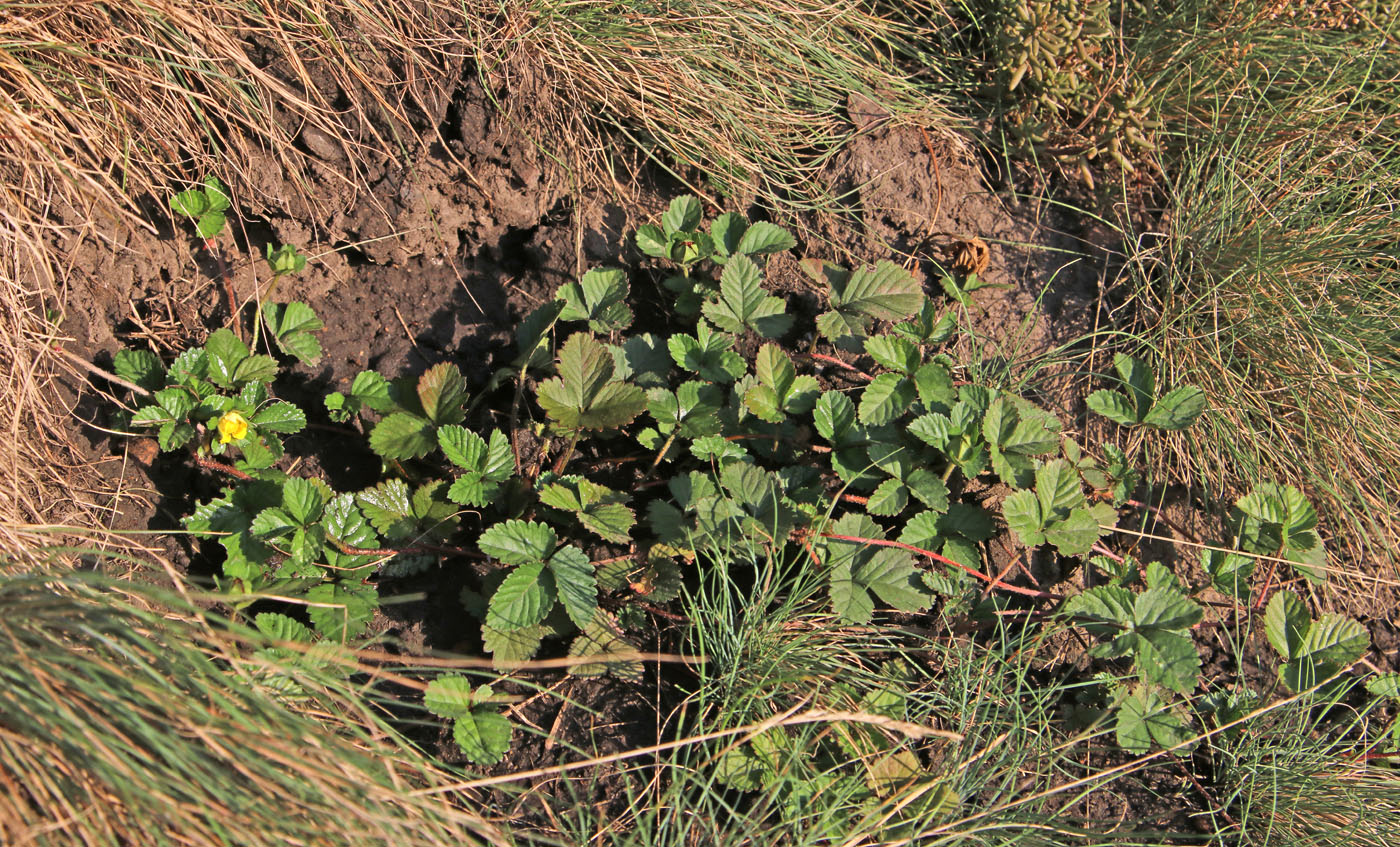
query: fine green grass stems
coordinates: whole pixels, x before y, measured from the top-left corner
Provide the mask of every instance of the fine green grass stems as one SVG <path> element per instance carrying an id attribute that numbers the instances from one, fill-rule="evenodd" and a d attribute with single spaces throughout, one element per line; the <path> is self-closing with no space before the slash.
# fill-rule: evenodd
<path id="1" fill-rule="evenodd" d="M 7 843 L 107 845 L 218 844 L 431 845 L 500 843 L 493 827 L 443 800 L 409 793 L 447 777 L 389 729 L 373 696 L 294 657 L 246 650 L 259 644 L 257 635 L 221 624 L 175 597 L 85 574 L 17 573 L 7 565 L 0 579 L 0 642 L 8 658 L 0 666 L 0 781 L 0 839 Z"/>
<path id="2" fill-rule="evenodd" d="M 1160 356 L 1170 378 L 1199 385 L 1209 393 L 1211 411 L 1199 427 L 1175 441 L 1177 469 L 1197 475 L 1217 490 L 1237 489 L 1270 477 L 1302 485 L 1315 496 L 1330 527 L 1332 548 L 1351 554 L 1346 561 L 1369 572 L 1366 597 L 1394 577 L 1363 565 L 1368 559 L 1395 562 L 1400 533 L 1393 506 L 1400 496 L 1400 257 L 1395 235 L 1400 229 L 1400 103 L 1388 94 L 1400 80 L 1400 58 L 1387 32 L 1302 29 L 1249 17 L 1184 23 L 1139 44 L 1166 68 L 1153 88 L 1163 94 L 1158 109 L 1175 116 L 1163 156 L 1172 208 L 1162 238 L 1130 261 L 1147 342 Z"/>

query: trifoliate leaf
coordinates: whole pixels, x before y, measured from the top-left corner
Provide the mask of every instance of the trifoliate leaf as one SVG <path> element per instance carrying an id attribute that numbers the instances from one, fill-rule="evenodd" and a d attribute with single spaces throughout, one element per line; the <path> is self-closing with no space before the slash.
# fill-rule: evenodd
<path id="1" fill-rule="evenodd" d="M 766 344 L 759 351 L 755 361 L 755 372 L 758 384 L 749 388 L 744 394 L 744 404 L 758 417 L 771 423 L 781 423 L 789 414 L 801 414 L 812 409 L 818 396 L 818 385 L 814 377 L 808 375 L 798 376 L 789 358 L 777 345 Z"/>
<path id="2" fill-rule="evenodd" d="M 918 280 L 910 273 L 892 262 L 882 261 L 873 268 L 859 268 L 847 276 L 818 272 L 830 285 L 830 302 L 832 313 L 839 318 L 840 335 L 864 336 L 871 318 L 898 322 L 912 315 L 922 306 L 924 295 Z M 821 328 L 834 341 L 839 339 L 831 333 L 838 326 L 829 323 Z"/>
<path id="3" fill-rule="evenodd" d="M 1255 568 L 1256 560 L 1252 557 L 1220 550 L 1203 550 L 1201 556 L 1202 567 L 1211 578 L 1215 588 L 1223 593 L 1242 601 L 1248 599 L 1250 595 L 1249 580 Z"/>
<path id="4" fill-rule="evenodd" d="M 1188 694 L 1196 687 L 1200 676 L 1201 660 L 1190 637 L 1180 632 L 1160 629 L 1150 629 L 1139 633 L 1136 648 L 1137 652 L 1135 665 L 1145 681 L 1159 685 L 1183 695 Z"/>
<path id="5" fill-rule="evenodd" d="M 714 219 L 710 226 L 710 233 L 718 258 L 726 260 L 738 251 L 739 244 L 743 237 L 749 225 L 747 221 L 741 214 L 734 212 L 727 212 Z"/>
<path id="6" fill-rule="evenodd" d="M 566 304 L 559 316 L 560 319 L 570 321 L 588 321 L 590 329 L 598 333 L 606 333 L 623 330 L 632 324 L 633 314 L 626 302 L 629 294 L 629 288 L 626 273 L 618 269 L 594 269 L 587 272 L 580 281 L 563 284 L 555 295 Z"/>
<path id="7" fill-rule="evenodd" d="M 739 355 L 731 350 L 734 339 L 730 335 L 713 331 L 707 324 L 702 322 L 697 327 L 697 335 L 693 337 L 685 334 L 674 334 L 668 341 L 668 349 L 677 365 L 683 369 L 698 374 L 704 380 L 719 383 L 730 383 L 743 376 L 746 369 L 744 361 Z"/>
<path id="8" fill-rule="evenodd" d="M 539 402 L 553 421 L 565 430 L 614 428 L 630 422 L 645 408 L 646 398 L 640 389 L 632 385 L 610 381 L 614 372 L 613 361 L 608 349 L 587 334 L 577 333 L 569 338 L 560 352 L 558 368 L 560 376 L 542 383 L 539 388 Z"/>
<path id="9" fill-rule="evenodd" d="M 557 538 L 553 530 L 544 524 L 519 520 L 509 520 L 489 527 L 478 539 L 478 547 L 486 554 L 508 564 L 521 565 L 533 562 L 544 562 L 554 551 Z"/>
<path id="10" fill-rule="evenodd" d="M 324 324 L 307 304 L 297 301 L 285 304 L 265 303 L 262 312 L 264 320 L 274 340 L 283 351 L 306 364 L 315 364 L 322 354 L 320 342 L 312 333 L 324 329 Z"/>
<path id="11" fill-rule="evenodd" d="M 776 338 L 791 328 L 792 318 L 784 313 L 785 303 L 781 298 L 768 296 L 761 284 L 761 273 L 753 261 L 742 255 L 736 255 L 726 264 L 721 276 L 719 300 L 704 303 L 703 313 L 718 329 L 737 334 L 749 328 L 762 337 Z"/>
<path id="12" fill-rule="evenodd" d="M 1129 395 L 1133 408 L 1134 421 L 1141 422 L 1147 417 L 1155 396 L 1155 375 L 1151 367 L 1144 362 L 1133 357 L 1122 354 L 1115 354 L 1114 367 L 1119 374 Z"/>
<path id="13" fill-rule="evenodd" d="M 1147 686 L 1138 686 L 1120 705 L 1115 729 L 1117 742 L 1124 750 L 1136 755 L 1145 754 L 1154 744 L 1160 748 L 1170 748 L 1187 741 L 1191 736 L 1190 729 L 1180 715 L 1168 707 L 1156 692 Z M 1184 747 L 1175 753 L 1184 756 L 1189 749 Z"/>
<path id="14" fill-rule="evenodd" d="M 453 725 L 453 738 L 468 759 L 478 765 L 490 765 L 498 763 L 509 749 L 511 740 L 512 727 L 507 717 L 498 711 L 488 708 L 474 707 L 470 712 L 457 718 Z M 481 686 L 489 693 L 489 686 Z"/>

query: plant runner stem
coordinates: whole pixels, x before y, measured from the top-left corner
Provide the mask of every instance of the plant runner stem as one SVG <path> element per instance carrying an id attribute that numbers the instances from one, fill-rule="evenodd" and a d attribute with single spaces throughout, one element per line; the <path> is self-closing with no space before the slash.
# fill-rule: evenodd
<path id="1" fill-rule="evenodd" d="M 1059 600 L 1064 599 L 1059 595 L 1048 592 L 1014 586 L 934 552 L 897 541 L 868 538 L 824 532 L 821 537 L 837 540 L 902 549 L 926 556 L 938 562 L 955 567 L 989 584 L 991 588 L 996 588 L 1037 599 Z"/>

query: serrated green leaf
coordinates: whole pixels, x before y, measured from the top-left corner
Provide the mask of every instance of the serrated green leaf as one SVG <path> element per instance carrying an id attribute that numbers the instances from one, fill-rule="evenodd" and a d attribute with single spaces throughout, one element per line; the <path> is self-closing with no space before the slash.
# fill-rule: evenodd
<path id="1" fill-rule="evenodd" d="M 1155 376 L 1152 368 L 1140 360 L 1123 354 L 1115 354 L 1114 366 L 1127 388 L 1134 411 L 1134 420 L 1140 422 L 1145 419 L 1153 403 L 1155 395 Z"/>
<path id="2" fill-rule="evenodd" d="M 871 592 L 895 608 L 904 611 L 919 611 L 926 608 L 933 598 L 923 584 L 910 554 L 900 549 L 832 539 L 827 539 L 826 547 L 829 552 L 827 563 L 833 609 L 847 623 L 861 623 L 869 620 L 875 608 Z M 867 515 L 847 514 L 830 526 L 830 531 L 835 534 L 863 538 L 884 539 L 884 532 Z"/>
<path id="3" fill-rule="evenodd" d="M 702 209 L 699 199 L 693 196 L 686 195 L 674 198 L 662 218 L 662 224 L 665 234 L 669 236 L 677 232 L 693 232 L 699 225 L 702 218 Z"/>
<path id="4" fill-rule="evenodd" d="M 1158 400 L 1143 420 L 1143 424 L 1165 430 L 1179 430 L 1186 429 L 1197 420 L 1206 408 L 1206 396 L 1202 390 L 1193 386 L 1184 386 L 1173 390 Z"/>
<path id="5" fill-rule="evenodd" d="M 1035 492 L 1040 502 L 1041 514 L 1046 524 L 1066 518 L 1073 509 L 1083 506 L 1086 500 L 1081 488 L 1078 475 L 1068 463 L 1061 459 L 1055 459 L 1041 465 L 1036 472 Z"/>
<path id="6" fill-rule="evenodd" d="M 762 221 L 750 225 L 744 230 L 735 252 L 742 254 L 769 254 L 790 250 L 796 246 L 796 241 L 788 231 L 777 225 Z"/>
<path id="7" fill-rule="evenodd" d="M 453 738 L 467 759 L 478 765 L 492 765 L 498 763 L 510 748 L 512 729 L 509 719 L 499 712 L 489 709 L 475 708 L 470 712 L 455 719 L 453 726 Z"/>
<path id="8" fill-rule="evenodd" d="M 548 630 L 548 626 L 537 626 L 505 631 L 497 630 L 483 623 L 481 630 L 484 650 L 492 654 L 493 663 L 500 669 L 509 663 L 526 661 L 532 658 L 538 651 L 543 638 Z"/>
<path id="9" fill-rule="evenodd" d="M 309 480 L 294 477 L 287 480 L 283 486 L 282 507 L 294 523 L 305 526 L 319 519 L 327 499 L 321 488 Z"/>
<path id="10" fill-rule="evenodd" d="M 1255 568 L 1256 560 L 1251 557 L 1219 550 L 1204 550 L 1201 557 L 1202 567 L 1211 578 L 1216 589 L 1239 600 L 1247 600 L 1250 595 L 1249 580 Z"/>
<path id="11" fill-rule="evenodd" d="M 247 346 L 230 330 L 221 328 L 210 334 L 204 347 L 207 358 L 208 378 L 217 385 L 232 389 L 238 365 L 250 356 Z"/>
<path id="12" fill-rule="evenodd" d="M 1030 547 L 1038 546 L 1047 540 L 1044 532 L 1046 521 L 1039 500 L 1034 492 L 1024 490 L 1014 492 L 1005 498 L 1002 505 L 1004 518 L 1008 526 L 1017 536 L 1023 545 Z"/>
<path id="13" fill-rule="evenodd" d="M 749 225 L 743 216 L 735 212 L 728 212 L 719 216 L 711 223 L 710 232 L 716 251 L 720 257 L 726 259 L 737 251 L 740 242 Z"/>
<path id="14" fill-rule="evenodd" d="M 1265 632 L 1269 641 L 1285 662 L 1300 654 L 1305 635 L 1311 624 L 1311 620 L 1301 599 L 1290 591 L 1279 591 L 1270 601 L 1266 609 L 1264 619 Z"/>
<path id="15" fill-rule="evenodd" d="M 837 391 L 825 391 L 817 401 L 814 407 L 814 421 L 816 430 L 821 437 L 834 446 L 841 446 L 851 441 L 856 420 L 855 406 L 847 396 Z"/>
<path id="16" fill-rule="evenodd" d="M 882 516 L 891 516 L 900 514 L 908 503 L 908 489 L 897 479 L 885 479 L 870 496 L 867 502 L 866 509 L 870 514 Z"/>
<path id="17" fill-rule="evenodd" d="M 402 479 L 391 479 L 358 493 L 356 500 L 373 527 L 388 540 L 397 541 L 407 536 L 414 528 L 413 511 L 408 486 Z"/>
<path id="18" fill-rule="evenodd" d="M 196 219 L 210 210 L 209 200 L 202 189 L 196 188 L 177 193 L 171 197 L 170 204 L 173 211 L 181 215 Z"/>
<path id="19" fill-rule="evenodd" d="M 254 616 L 254 624 L 259 632 L 271 639 L 286 642 L 311 643 L 313 636 L 311 630 L 300 622 L 286 615 L 275 613 L 262 612 Z"/>
<path id="20" fill-rule="evenodd" d="M 755 372 L 759 384 L 751 387 L 744 393 L 744 403 L 755 415 L 771 423 L 781 423 L 789 414 L 802 414 L 812 409 L 818 396 L 818 387 L 815 378 L 806 375 L 798 376 L 789 358 L 777 345 L 765 344 L 759 351 L 755 359 Z"/>
<path id="21" fill-rule="evenodd" d="M 909 489 L 911 494 L 933 512 L 938 513 L 946 512 L 949 507 L 949 491 L 947 486 L 938 475 L 925 468 L 917 468 L 904 477 L 903 482 Z"/>
<path id="22" fill-rule="evenodd" d="M 909 408 L 915 398 L 915 388 L 912 381 L 898 374 L 885 373 L 876 377 L 863 391 L 859 407 L 859 417 L 861 422 L 869 426 L 878 426 L 895 420 Z"/>
<path id="23" fill-rule="evenodd" d="M 124 350 L 117 351 L 113 358 L 113 370 L 117 376 L 153 392 L 162 388 L 165 382 L 166 372 L 158 357 L 152 352 L 145 350 Z"/>
<path id="24" fill-rule="evenodd" d="M 1130 398 L 1120 392 L 1104 389 L 1092 393 L 1086 400 L 1087 407 L 1092 411 L 1124 426 L 1133 426 L 1141 422 L 1137 418 L 1135 408 Z"/>
<path id="25" fill-rule="evenodd" d="M 1115 730 L 1117 742 L 1124 750 L 1136 755 L 1144 754 L 1154 745 L 1166 749 L 1186 742 L 1191 736 L 1190 729 L 1179 715 L 1168 707 L 1152 689 L 1146 686 L 1139 686 L 1120 704 Z M 1184 756 L 1189 748 L 1184 747 L 1175 753 Z"/>
<path id="26" fill-rule="evenodd" d="M 534 560 L 518 566 L 508 574 L 491 598 L 488 608 L 486 624 L 494 629 L 505 631 L 538 625 L 549 612 L 556 600 L 553 574 L 547 570 L 543 560 Z"/>
<path id="27" fill-rule="evenodd" d="M 1047 541 L 1056 547 L 1061 554 L 1068 556 L 1080 556 L 1086 554 L 1103 533 L 1098 521 L 1088 509 L 1076 508 L 1062 520 L 1054 522 L 1044 529 L 1044 534 Z"/>
<path id="28" fill-rule="evenodd" d="M 325 637 L 339 641 L 355 637 L 361 634 L 368 625 L 378 604 L 378 593 L 372 585 L 336 583 L 323 583 L 310 588 L 305 595 L 308 605 L 307 611 L 317 632 Z"/>
<path id="29" fill-rule="evenodd" d="M 323 329 L 324 325 L 309 306 L 299 301 L 294 301 L 286 304 L 264 303 L 263 316 L 277 344 L 287 353 L 308 364 L 314 364 L 321 354 L 321 344 L 311 333 Z"/>
<path id="30" fill-rule="evenodd" d="M 591 621 L 597 610 L 597 585 L 593 566 L 586 555 L 576 547 L 569 546 L 558 549 L 549 560 L 548 566 L 553 575 L 558 595 L 569 617 L 578 628 L 584 629 Z"/>
<path id="31" fill-rule="evenodd" d="M 892 262 L 882 261 L 873 268 L 859 268 L 842 281 L 839 277 L 828 278 L 831 283 L 831 306 L 846 319 L 856 318 L 864 328 L 864 319 L 871 318 L 893 321 L 903 320 L 914 314 L 922 304 L 924 296 L 918 281 L 912 274 Z"/>
<path id="32" fill-rule="evenodd" d="M 424 694 L 424 706 L 433 714 L 439 717 L 452 719 L 470 713 L 473 705 L 474 686 L 468 678 L 458 675 L 446 675 L 430 681 Z"/>
<path id="33" fill-rule="evenodd" d="M 730 383 L 743 376 L 746 369 L 744 360 L 730 349 L 734 339 L 727 334 L 715 332 L 704 322 L 697 327 L 697 335 L 693 337 L 685 334 L 674 334 L 668 341 L 668 349 L 677 365 L 683 369 L 700 375 L 703 379 L 718 383 Z"/>
<path id="34" fill-rule="evenodd" d="M 1339 669 L 1360 659 L 1369 647 L 1370 639 L 1365 627 L 1355 620 L 1333 613 L 1323 613 L 1309 626 L 1295 657 L 1308 659 L 1322 667 Z"/>
<path id="35" fill-rule="evenodd" d="M 867 338 L 864 345 L 866 353 L 872 357 L 876 363 L 889 370 L 903 375 L 912 377 L 921 364 L 921 356 L 918 347 L 912 342 L 902 337 L 894 335 L 880 335 Z"/>
<path id="36" fill-rule="evenodd" d="M 1155 629 L 1138 634 L 1136 665 L 1144 680 L 1184 695 L 1194 690 L 1199 680 L 1201 661 L 1194 644 L 1188 636 L 1174 631 Z"/>
<path id="37" fill-rule="evenodd" d="M 614 372 L 612 357 L 606 348 L 590 336 L 579 332 L 569 338 L 560 352 L 558 371 L 560 376 L 542 383 L 539 388 L 539 402 L 551 419 L 565 430 L 586 429 L 606 429 L 624 425 L 632 420 L 645 408 L 646 398 L 640 389 L 630 384 L 609 382 Z"/>
<path id="38" fill-rule="evenodd" d="M 1374 677 L 1367 681 L 1366 686 L 1367 690 L 1372 696 L 1400 701 L 1400 673 L 1388 672 Z"/>
<path id="39" fill-rule="evenodd" d="M 306 426 L 306 418 L 304 413 L 296 406 L 288 402 L 278 401 L 261 409 L 250 418 L 250 422 L 262 429 L 280 433 L 289 434 L 301 431 Z"/>
<path id="40" fill-rule="evenodd" d="M 552 529 L 543 524 L 518 520 L 510 520 L 490 526 L 480 537 L 477 543 L 482 552 L 508 564 L 517 565 L 546 561 L 554 551 L 557 537 Z"/>
<path id="41" fill-rule="evenodd" d="M 668 377 L 672 364 L 672 358 L 667 345 L 660 336 L 649 333 L 629 335 L 620 347 L 613 348 L 617 377 L 634 383 L 643 388 L 666 387 L 669 383 Z"/>
<path id="42" fill-rule="evenodd" d="M 257 355 L 251 355 L 239 362 L 233 374 L 232 382 L 235 386 L 252 381 L 270 382 L 276 378 L 278 367 L 276 362 L 271 356 Z"/>
<path id="43" fill-rule="evenodd" d="M 400 460 L 424 456 L 438 445 L 435 436 L 436 427 L 431 421 L 405 412 L 396 412 L 378 422 L 370 433 L 370 446 L 373 451 L 384 458 Z"/>
<path id="44" fill-rule="evenodd" d="M 588 321 L 590 329 L 601 334 L 623 330 L 632 324 L 633 314 L 626 301 L 630 291 L 625 271 L 617 269 L 592 269 L 585 274 L 581 280 L 562 285 L 555 296 L 566 304 L 558 318 L 570 321 Z"/>
<path id="45" fill-rule="evenodd" d="M 614 660 L 609 657 L 619 654 L 635 653 L 638 649 L 622 636 L 614 622 L 605 614 L 599 611 L 572 644 L 569 650 L 569 657 L 581 657 L 598 656 L 600 661 L 576 664 L 570 668 L 570 675 L 589 677 L 608 673 L 624 681 L 639 681 L 642 677 L 642 664 L 635 660 Z"/>
<path id="46" fill-rule="evenodd" d="M 639 226 L 634 235 L 635 243 L 639 250 L 646 255 L 657 258 L 669 258 L 667 235 L 660 227 L 650 224 Z"/>
<path id="47" fill-rule="evenodd" d="M 1147 589 L 1137 596 L 1133 610 L 1133 618 L 1139 630 L 1151 629 L 1188 630 L 1201 620 L 1205 610 L 1176 588 L 1156 587 Z"/>
<path id="48" fill-rule="evenodd" d="M 786 305 L 781 298 L 769 296 L 761 284 L 761 273 L 756 265 L 745 256 L 735 255 L 725 266 L 721 276 L 719 299 L 703 304 L 703 314 L 720 330 L 737 333 L 749 328 L 762 337 L 776 338 L 791 328 L 792 318 L 784 313 Z"/>
<path id="49" fill-rule="evenodd" d="M 196 222 L 196 232 L 203 239 L 207 241 L 214 239 L 221 233 L 226 223 L 226 217 L 224 213 L 215 211 L 209 211 L 199 216 Z"/>
<path id="50" fill-rule="evenodd" d="M 464 418 L 463 402 L 466 396 L 466 385 L 460 370 L 455 364 L 444 362 L 431 368 L 420 377 L 417 384 L 417 394 L 426 418 L 437 426 L 458 423 Z"/>

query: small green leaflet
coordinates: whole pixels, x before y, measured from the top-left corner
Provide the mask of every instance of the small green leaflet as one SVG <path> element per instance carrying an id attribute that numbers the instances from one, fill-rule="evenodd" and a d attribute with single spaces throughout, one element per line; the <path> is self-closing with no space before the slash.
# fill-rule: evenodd
<path id="1" fill-rule="evenodd" d="M 1040 466 L 1035 473 L 1035 490 L 1018 490 L 1003 500 L 1003 514 L 1008 526 L 1027 547 L 1034 547 L 1049 541 L 1064 555 L 1081 555 L 1087 552 L 1102 533 L 1100 520 L 1111 523 L 1117 518 L 1111 507 L 1090 509 L 1082 492 L 1078 475 L 1065 459 L 1055 459 Z"/>
<path id="2" fill-rule="evenodd" d="M 285 304 L 265 303 L 263 307 L 263 317 L 270 334 L 280 349 L 305 364 L 315 364 L 323 354 L 319 340 L 311 333 L 324 329 L 324 324 L 305 303 L 295 301 Z"/>
<path id="3" fill-rule="evenodd" d="M 482 685 L 473 691 L 470 680 L 460 675 L 442 676 L 430 682 L 424 698 L 424 706 L 435 715 L 453 720 L 453 738 L 470 761 L 479 765 L 491 765 L 500 761 L 510 746 L 512 727 L 508 719 L 493 704 L 497 697 L 489 685 Z"/>
<path id="4" fill-rule="evenodd" d="M 1035 471 L 1033 457 L 1053 452 L 1059 447 L 1061 425 L 1057 418 L 1025 401 L 1002 393 L 990 404 L 982 420 L 982 432 L 989 447 L 992 468 L 1003 480 L 1019 488 L 1029 487 L 1033 483 Z"/>
<path id="5" fill-rule="evenodd" d="M 768 296 L 761 284 L 761 273 L 756 264 L 745 256 L 734 256 L 726 265 L 721 275 L 719 299 L 704 303 L 703 313 L 718 329 L 738 334 L 748 328 L 764 338 L 775 338 L 785 333 L 792 326 L 792 318 L 784 313 L 786 305 L 781 298 Z"/>
<path id="6" fill-rule="evenodd" d="M 563 321 L 587 321 L 591 330 L 598 333 L 606 333 L 624 330 L 632 324 L 633 314 L 626 302 L 629 294 L 629 288 L 626 273 L 618 269 L 594 269 L 587 272 L 580 281 L 563 284 L 555 295 L 566 304 L 557 317 Z"/>
<path id="7" fill-rule="evenodd" d="M 204 348 L 207 356 L 208 379 L 221 388 L 236 389 L 251 381 L 271 382 L 277 374 L 277 362 L 269 356 L 251 355 L 246 345 L 229 330 L 221 328 L 212 333 L 207 340 Z"/>
<path id="8" fill-rule="evenodd" d="M 668 339 L 668 348 L 676 364 L 683 369 L 697 374 L 703 379 L 718 383 L 730 383 L 743 376 L 747 368 L 743 358 L 731 350 L 734 338 L 727 334 L 713 331 L 708 324 L 702 322 L 697 327 L 697 335 L 693 337 L 679 332 Z"/>
<path id="9" fill-rule="evenodd" d="M 743 398 L 746 406 L 760 418 L 771 423 L 781 423 L 789 414 L 802 414 L 812 409 L 816 401 L 819 389 L 816 379 L 809 375 L 798 376 L 789 358 L 777 345 L 767 344 L 760 349 L 755 361 L 755 368 L 758 384 L 749 388 Z"/>
<path id="10" fill-rule="evenodd" d="M 214 239 L 223 230 L 226 218 L 225 214 L 230 207 L 228 195 L 222 183 L 216 177 L 210 176 L 205 179 L 202 187 L 188 190 L 174 195 L 170 201 L 171 208 L 178 214 L 194 219 L 198 235 L 206 241 Z"/>
<path id="11" fill-rule="evenodd" d="M 554 531 L 544 524 L 519 520 L 508 520 L 489 527 L 479 538 L 477 543 L 482 552 L 507 564 L 519 565 L 546 560 L 554 551 L 557 537 Z"/>
<path id="12" fill-rule="evenodd" d="M 444 362 L 431 368 L 420 377 L 417 386 L 417 394 L 426 418 L 436 426 L 460 423 L 464 417 L 463 403 L 466 397 L 465 381 L 460 370 L 455 364 Z"/>
<path id="13" fill-rule="evenodd" d="M 933 598 L 924 586 L 910 554 L 900 549 L 832 539 L 825 541 L 830 583 L 830 595 L 834 611 L 847 623 L 863 623 L 870 620 L 875 609 L 872 594 L 899 610 L 912 612 L 926 609 Z M 847 514 L 830 526 L 829 532 L 839 535 L 884 540 L 884 531 L 866 515 Z"/>
<path id="14" fill-rule="evenodd" d="M 1117 743 L 1125 750 L 1136 755 L 1143 755 L 1155 744 L 1158 748 L 1168 749 L 1184 745 L 1173 752 L 1177 755 L 1186 755 L 1191 747 L 1185 744 L 1192 736 L 1189 726 L 1177 711 L 1169 707 L 1150 686 L 1138 685 L 1123 699 L 1119 707 L 1115 730 Z"/>
<path id="15" fill-rule="evenodd" d="M 1278 670 L 1280 677 L 1292 691 L 1301 692 L 1322 683 L 1362 657 L 1370 645 L 1369 634 L 1360 623 L 1335 613 L 1324 613 L 1315 620 L 1311 619 L 1302 601 L 1290 591 L 1280 591 L 1270 601 L 1265 613 L 1265 633 L 1284 661 Z"/>
<path id="16" fill-rule="evenodd" d="M 360 635 L 368 625 L 378 604 L 377 590 L 369 584 L 342 582 L 324 582 L 309 589 L 305 596 L 308 603 L 307 612 L 317 632 L 327 638 L 342 642 Z"/>
<path id="17" fill-rule="evenodd" d="M 166 372 L 159 359 L 154 353 L 146 350 L 134 350 L 122 349 L 113 356 L 113 370 L 117 376 L 153 392 L 162 388 L 165 384 Z"/>
<path id="18" fill-rule="evenodd" d="M 634 512 L 625 505 L 628 498 L 625 494 L 576 476 L 567 476 L 543 486 L 539 490 L 540 501 L 545 505 L 573 513 L 585 528 L 603 538 L 616 543 L 629 543 L 630 531 L 636 520 Z"/>
<path id="19" fill-rule="evenodd" d="M 1114 364 L 1127 393 L 1109 390 L 1096 391 L 1088 397 L 1086 402 L 1089 409 L 1125 426 L 1145 425 L 1164 430 L 1180 430 L 1188 427 L 1205 411 L 1206 399 L 1205 393 L 1195 386 L 1183 386 L 1172 390 L 1159 399 L 1155 396 L 1156 385 L 1153 370 L 1145 362 L 1123 354 L 1116 354 Z"/>
<path id="20" fill-rule="evenodd" d="M 338 422 L 345 422 L 365 409 L 377 412 L 385 412 L 393 408 L 394 404 L 390 394 L 390 384 L 383 376 L 374 371 L 362 371 L 353 379 L 349 396 L 335 391 L 325 397 L 325 404 L 332 419 Z"/>
<path id="21" fill-rule="evenodd" d="M 587 334 L 577 333 L 568 339 L 560 353 L 558 369 L 560 376 L 539 385 L 539 402 L 551 419 L 562 429 L 569 430 L 614 428 L 630 423 L 646 406 L 646 397 L 635 385 L 611 381 L 615 367 L 611 354 L 603 345 Z"/>
<path id="22" fill-rule="evenodd" d="M 437 429 L 438 443 L 448 460 L 466 472 L 454 481 L 447 495 L 453 502 L 481 508 L 489 504 L 499 491 L 500 485 L 512 476 L 515 469 L 513 452 L 505 435 L 498 430 L 492 431 L 489 443 L 478 435 L 458 425 L 449 425 Z"/>

